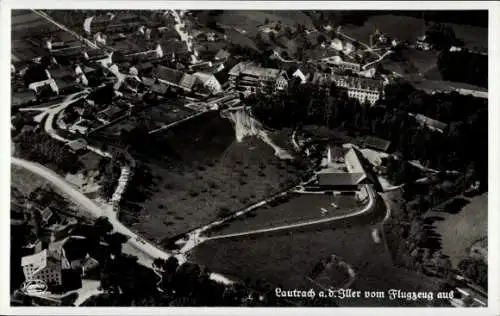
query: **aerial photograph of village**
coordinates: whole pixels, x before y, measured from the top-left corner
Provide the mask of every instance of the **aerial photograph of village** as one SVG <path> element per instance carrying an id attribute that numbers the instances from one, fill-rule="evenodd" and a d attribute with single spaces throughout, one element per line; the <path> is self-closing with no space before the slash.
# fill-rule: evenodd
<path id="1" fill-rule="evenodd" d="M 488 307 L 488 10 L 463 11 L 273 10 L 164 10 L 11 10 L 11 53 L 10 306 L 123 307 L 136 306 L 305 307 Z"/>

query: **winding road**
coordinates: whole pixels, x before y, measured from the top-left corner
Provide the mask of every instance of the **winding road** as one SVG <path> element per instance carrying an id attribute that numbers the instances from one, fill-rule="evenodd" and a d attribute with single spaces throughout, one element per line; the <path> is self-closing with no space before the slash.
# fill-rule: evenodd
<path id="1" fill-rule="evenodd" d="M 138 257 L 138 262 L 148 267 L 151 267 L 154 259 L 158 258 L 162 258 L 166 259 L 173 255 L 162 250 L 141 238 L 125 226 L 118 220 L 116 212 L 110 207 L 100 207 L 94 202 L 67 182 L 55 172 L 39 164 L 18 158 L 12 156 L 11 161 L 12 164 L 26 169 L 44 178 L 78 204 L 86 211 L 94 217 L 104 216 L 108 218 L 115 231 L 129 237 L 127 242 L 124 246 L 124 251 L 132 254 Z M 219 274 L 213 273 L 209 276 L 216 280 L 220 281 L 231 285 L 232 281 Z M 185 263 L 186 257 L 182 254 L 177 254 L 176 257 L 180 264 Z"/>

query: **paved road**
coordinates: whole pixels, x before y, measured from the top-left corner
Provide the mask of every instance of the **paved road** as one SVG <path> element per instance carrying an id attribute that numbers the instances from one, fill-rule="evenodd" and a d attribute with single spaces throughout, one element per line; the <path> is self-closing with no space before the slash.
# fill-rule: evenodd
<path id="1" fill-rule="evenodd" d="M 69 29 L 65 26 L 59 23 L 53 19 L 44 12 L 39 10 L 31 10 L 31 11 L 50 22 L 62 30 L 63 30 L 69 33 L 79 40 L 85 43 L 90 47 L 96 49 L 98 48 L 98 46 L 89 40 Z"/>
<path id="2" fill-rule="evenodd" d="M 82 193 L 69 184 L 55 172 L 39 164 L 14 157 L 12 157 L 11 164 L 24 168 L 42 177 L 50 182 L 58 189 L 66 194 L 74 201 L 83 207 L 83 209 L 95 217 L 106 216 L 113 226 L 114 230 L 125 235 L 130 237 L 128 244 L 143 253 L 151 261 L 155 258 L 167 258 L 170 254 L 167 253 L 144 241 L 138 241 L 139 237 L 120 222 L 118 220 L 115 212 L 110 208 L 102 208 Z"/>

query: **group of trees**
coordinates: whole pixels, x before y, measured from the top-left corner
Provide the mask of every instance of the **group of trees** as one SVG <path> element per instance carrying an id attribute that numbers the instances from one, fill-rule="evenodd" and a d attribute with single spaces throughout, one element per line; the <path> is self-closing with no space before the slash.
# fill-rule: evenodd
<path id="1" fill-rule="evenodd" d="M 121 174 L 121 161 L 114 155 L 111 159 L 105 158 L 101 158 L 98 165 L 99 175 L 101 180 L 101 184 L 99 190 L 100 195 L 106 199 L 111 198 L 118 184 L 118 181 Z"/>
<path id="2" fill-rule="evenodd" d="M 257 95 L 247 99 L 247 104 L 252 106 L 254 115 L 265 124 L 274 128 L 295 127 L 308 124 L 325 126 L 332 129 L 342 129 L 359 134 L 374 135 L 391 141 L 395 149 L 407 160 L 418 160 L 429 167 L 440 170 L 457 170 L 463 172 L 473 167 L 472 175 L 485 186 L 487 182 L 487 170 L 483 167 L 487 165 L 487 101 L 469 96 L 463 96 L 456 93 L 429 95 L 414 89 L 411 85 L 404 83 L 391 84 L 385 88 L 385 99 L 377 106 L 371 106 L 367 103 L 362 104 L 358 101 L 347 97 L 347 94 L 332 83 L 328 89 L 309 83 L 301 84 L 297 81 L 290 81 L 287 93 L 272 95 Z M 412 112 L 425 114 L 431 118 L 442 120 L 449 124 L 442 133 L 423 127 L 412 117 L 407 114 Z"/>
<path id="3" fill-rule="evenodd" d="M 78 160 L 78 156 L 70 151 L 65 145 L 53 139 L 42 131 L 32 130 L 27 130 L 15 136 L 13 140 L 16 146 L 16 155 L 24 159 L 34 161 L 44 165 L 48 165 L 54 168 L 54 170 L 64 173 L 70 173 L 74 174 L 80 170 L 82 166 L 81 162 Z"/>
<path id="4" fill-rule="evenodd" d="M 463 46 L 463 41 L 457 38 L 453 29 L 451 26 L 438 23 L 433 23 L 426 31 L 427 40 L 434 48 L 438 50 L 443 51 L 449 50 L 451 46 Z"/>
<path id="5" fill-rule="evenodd" d="M 481 54 L 464 51 L 453 52 L 443 51 L 438 55 L 437 66 L 439 71 L 444 80 L 451 81 L 460 82 L 487 88 L 488 86 L 488 56 Z"/>
<path id="6" fill-rule="evenodd" d="M 484 260 L 476 258 L 468 257 L 459 262 L 458 267 L 462 272 L 465 276 L 469 278 L 482 287 L 487 290 L 488 288 L 488 264 Z"/>
<path id="7" fill-rule="evenodd" d="M 445 175 L 436 175 L 430 180 L 431 184 L 406 184 L 404 194 L 391 200 L 393 204 L 391 218 L 384 224 L 384 231 L 389 249 L 393 258 L 394 263 L 412 270 L 436 273 L 446 277 L 452 272 L 452 266 L 449 257 L 442 253 L 440 240 L 432 223 L 432 218 L 426 218 L 427 211 L 459 193 L 464 189 L 461 177 L 451 178 Z M 460 207 L 454 204 L 449 207 Z"/>

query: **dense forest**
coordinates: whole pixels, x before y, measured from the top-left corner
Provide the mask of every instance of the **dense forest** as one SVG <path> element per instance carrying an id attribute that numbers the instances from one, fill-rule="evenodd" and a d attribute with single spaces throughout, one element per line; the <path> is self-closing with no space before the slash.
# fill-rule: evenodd
<path id="1" fill-rule="evenodd" d="M 438 56 L 437 66 L 441 75 L 443 80 L 450 81 L 460 82 L 478 86 L 485 88 L 488 88 L 488 56 L 486 55 L 472 53 L 464 51 L 452 52 L 444 51 Z"/>

